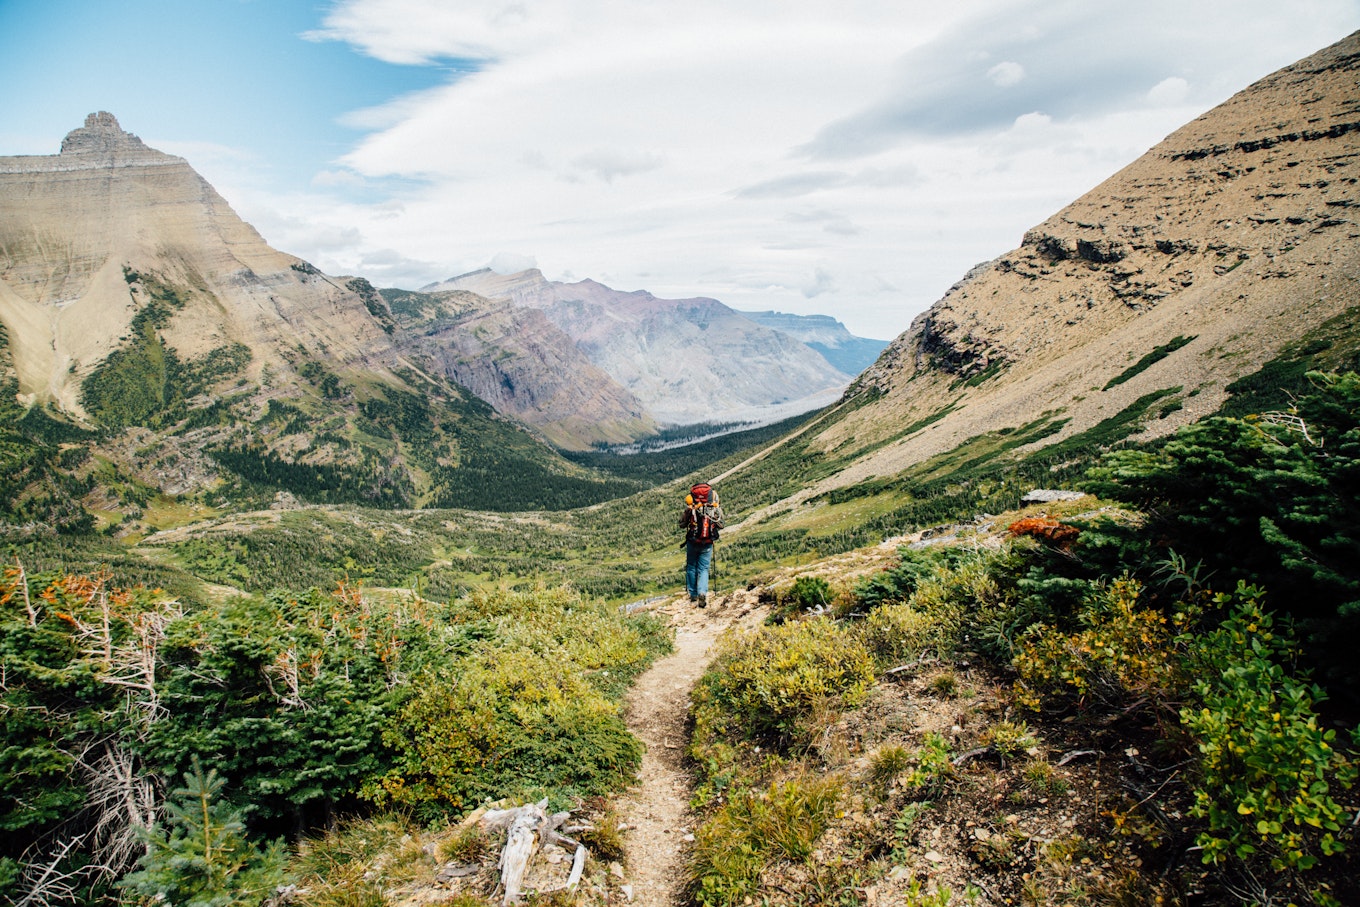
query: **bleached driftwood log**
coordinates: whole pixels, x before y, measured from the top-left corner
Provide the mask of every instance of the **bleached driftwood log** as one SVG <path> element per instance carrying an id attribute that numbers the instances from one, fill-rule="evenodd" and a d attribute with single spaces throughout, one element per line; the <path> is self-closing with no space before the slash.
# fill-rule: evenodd
<path id="1" fill-rule="evenodd" d="M 518 902 L 523 893 L 524 880 L 533 857 L 541 846 L 549 844 L 564 844 L 576 847 L 570 878 L 562 888 L 572 889 L 580 882 L 587 854 L 586 848 L 578 842 L 557 832 L 571 815 L 567 811 L 550 815 L 546 813 L 547 799 L 534 804 L 529 804 L 512 809 L 487 811 L 480 819 L 480 824 L 487 829 L 507 829 L 506 841 L 498 864 L 504 905 Z"/>
<path id="2" fill-rule="evenodd" d="M 505 846 L 499 864 L 505 904 L 514 903 L 519 899 L 528 865 L 538 845 L 538 831 L 545 818 L 541 810 L 535 808 L 523 812 L 514 818 L 510 825 Z"/>

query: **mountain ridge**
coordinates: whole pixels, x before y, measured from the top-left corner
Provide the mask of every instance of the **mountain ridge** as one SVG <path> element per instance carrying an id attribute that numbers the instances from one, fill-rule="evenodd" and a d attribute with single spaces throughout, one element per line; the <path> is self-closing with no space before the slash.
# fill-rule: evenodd
<path id="1" fill-rule="evenodd" d="M 1062 442 L 1159 394 L 1158 418 L 1138 417 L 1135 438 L 1154 439 L 1219 410 L 1232 383 L 1258 371 L 1289 343 L 1338 320 L 1360 305 L 1360 225 L 1354 213 L 1360 202 L 1360 105 L 1354 86 L 1360 63 L 1359 32 L 1248 87 L 1174 132 L 1139 158 L 1025 234 L 1021 246 L 973 269 L 913 323 L 847 391 L 841 417 L 817 436 L 815 448 L 854 462 L 799 494 L 801 500 L 874 478 L 892 475 L 986 433 L 1018 428 L 1046 412 L 1062 426 L 1033 442 L 1033 449 Z"/>

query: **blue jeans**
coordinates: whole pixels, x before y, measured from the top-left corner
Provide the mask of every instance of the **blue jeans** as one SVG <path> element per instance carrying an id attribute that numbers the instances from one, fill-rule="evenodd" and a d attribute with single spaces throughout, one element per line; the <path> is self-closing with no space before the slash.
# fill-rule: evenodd
<path id="1" fill-rule="evenodd" d="M 692 541 L 686 543 L 686 563 L 685 572 L 687 592 L 692 597 L 699 595 L 706 595 L 708 588 L 708 582 L 713 550 L 713 544 L 699 544 Z"/>

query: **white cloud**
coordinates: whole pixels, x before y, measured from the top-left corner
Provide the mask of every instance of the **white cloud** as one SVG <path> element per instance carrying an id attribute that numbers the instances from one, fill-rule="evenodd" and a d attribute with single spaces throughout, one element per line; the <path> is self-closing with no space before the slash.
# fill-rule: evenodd
<path id="1" fill-rule="evenodd" d="M 1260 76 L 1340 38 L 1352 28 L 1357 0 L 1305 0 L 1287 10 L 1273 0 L 1206 0 L 1191 21 L 1173 0 L 1148 0 L 1133 17 L 1081 0 L 979 0 L 929 5 L 850 0 L 831 6 L 817 0 L 669 0 L 623 5 L 602 0 L 468 0 L 446 5 L 414 0 L 340 0 L 312 38 L 345 42 L 364 54 L 403 64 L 472 59 L 442 86 L 352 114 L 344 121 L 368 133 L 306 196 L 269 199 L 261 208 L 308 213 L 296 218 L 352 245 L 325 252 L 352 270 L 380 250 L 398 250 L 412 272 L 403 278 L 393 261 L 382 272 L 411 286 L 481 267 L 537 262 L 549 278 L 588 277 L 665 296 L 713 296 L 737 307 L 834 314 L 861 334 L 892 337 L 973 265 L 1015 247 L 1024 232 L 1128 162 L 1182 123 Z M 349 173 L 364 179 L 363 194 L 347 199 Z M 304 255 L 308 246 L 275 244 Z M 378 203 L 372 193 L 394 179 Z"/>
<path id="2" fill-rule="evenodd" d="M 661 155 L 641 150 L 614 148 L 597 148 L 580 155 L 571 162 L 576 169 L 586 172 L 607 183 L 612 183 L 615 178 L 634 175 L 656 169 L 662 165 Z"/>
<path id="3" fill-rule="evenodd" d="M 1149 102 L 1157 106 L 1173 106 L 1183 104 L 1190 95 L 1190 86 L 1187 80 L 1177 76 L 1165 78 L 1149 91 L 1147 95 Z"/>
<path id="4" fill-rule="evenodd" d="M 1005 61 L 990 68 L 987 72 L 988 79 L 997 87 L 1006 88 L 1019 84 L 1025 77 L 1025 69 L 1021 64 L 1011 61 Z"/>
<path id="5" fill-rule="evenodd" d="M 803 284 L 801 291 L 806 298 L 811 299 L 833 290 L 836 282 L 832 275 L 823 268 L 817 268 L 811 279 Z"/>

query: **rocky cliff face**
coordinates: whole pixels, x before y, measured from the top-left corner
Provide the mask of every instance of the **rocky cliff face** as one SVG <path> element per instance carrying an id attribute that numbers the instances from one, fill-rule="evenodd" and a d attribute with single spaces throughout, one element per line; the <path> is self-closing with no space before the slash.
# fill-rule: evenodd
<path id="1" fill-rule="evenodd" d="M 837 481 L 894 471 L 982 432 L 1021 424 L 1046 410 L 1071 420 L 1044 444 L 1059 440 L 1118 412 L 1144 394 L 1166 390 L 1181 407 L 1147 423 L 1144 436 L 1156 436 L 1215 411 L 1225 398 L 1225 385 L 1260 368 L 1286 344 L 1331 319 L 1357 311 L 1360 295 L 1360 42 L 1360 32 L 1253 85 L 1172 134 L 1142 157 L 1026 234 L 1020 247 L 972 271 L 899 337 L 850 392 L 880 396 L 829 432 L 824 443 L 868 443 L 954 403 L 950 416 L 883 448 Z M 1175 348 L 1130 379 L 1111 382 L 1152 351 Z"/>
<path id="2" fill-rule="evenodd" d="M 831 401 L 848 379 L 810 347 L 783 333 L 760 326 L 716 300 L 704 298 L 677 300 L 660 299 L 645 291 L 621 292 L 590 280 L 570 284 L 548 281 L 536 270 L 505 276 L 484 269 L 424 289 L 428 290 L 465 289 L 487 297 L 507 299 L 516 306 L 540 310 L 582 350 L 590 361 L 635 397 L 662 425 L 772 418 L 804 411 Z"/>

